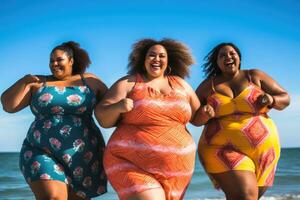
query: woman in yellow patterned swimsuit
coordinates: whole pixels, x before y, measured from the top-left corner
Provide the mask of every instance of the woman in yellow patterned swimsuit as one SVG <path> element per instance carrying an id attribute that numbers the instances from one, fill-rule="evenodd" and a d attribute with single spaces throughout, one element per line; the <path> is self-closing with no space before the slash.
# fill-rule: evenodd
<path id="1" fill-rule="evenodd" d="M 267 113 L 272 108 L 281 110 L 288 106 L 290 101 L 289 96 L 285 90 L 275 81 L 269 76 L 263 72 L 257 69 L 245 70 L 240 70 L 241 55 L 239 50 L 233 43 L 221 43 L 214 48 L 206 57 L 207 62 L 203 66 L 207 77 L 199 86 L 196 92 L 201 102 L 202 106 L 200 112 L 203 114 L 198 119 L 198 123 L 205 124 L 204 129 L 199 142 L 198 151 L 199 157 L 202 164 L 214 184 L 216 188 L 221 188 L 225 194 L 227 199 L 239 199 L 256 200 L 261 197 L 268 187 L 272 186 L 277 163 L 280 155 L 280 145 L 276 126 Z"/>

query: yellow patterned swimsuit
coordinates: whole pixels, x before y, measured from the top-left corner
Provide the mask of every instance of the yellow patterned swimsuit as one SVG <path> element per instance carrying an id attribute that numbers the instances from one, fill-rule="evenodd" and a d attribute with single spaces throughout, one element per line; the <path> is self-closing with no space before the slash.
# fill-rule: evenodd
<path id="1" fill-rule="evenodd" d="M 272 186 L 277 163 L 280 156 L 280 145 L 276 126 L 266 113 L 269 110 L 265 109 L 259 111 L 255 104 L 256 98 L 264 92 L 261 89 L 251 82 L 251 77 L 249 77 L 249 85 L 237 96 L 233 98 L 223 95 L 215 91 L 212 81 L 212 88 L 213 92 L 207 99 L 208 103 L 215 109 L 216 117 L 212 119 L 206 124 L 200 139 L 198 149 L 199 158 L 207 173 L 220 173 L 235 170 L 245 170 L 254 172 L 257 178 L 258 186 Z M 216 182 L 212 180 L 215 184 L 217 188 Z"/>

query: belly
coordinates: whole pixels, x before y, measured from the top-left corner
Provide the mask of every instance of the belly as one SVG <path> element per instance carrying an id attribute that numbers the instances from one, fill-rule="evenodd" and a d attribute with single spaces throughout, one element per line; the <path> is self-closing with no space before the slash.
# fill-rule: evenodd
<path id="1" fill-rule="evenodd" d="M 279 141 L 277 129 L 273 121 L 269 118 L 262 116 L 240 116 L 240 118 L 238 119 L 231 117 L 227 117 L 216 120 L 207 125 L 203 131 L 200 141 L 201 144 L 213 145 L 218 146 L 222 146 L 227 144 L 232 143 L 236 144 L 240 149 L 252 149 L 258 147 L 263 143 L 271 145 L 279 144 Z"/>
<path id="2" fill-rule="evenodd" d="M 73 151 L 80 151 L 84 149 L 91 144 L 99 142 L 97 136 L 101 134 L 99 129 L 95 126 L 92 126 L 93 123 L 88 123 L 84 120 L 76 116 L 55 116 L 47 118 L 38 119 L 33 122 L 28 130 L 26 139 L 31 145 L 55 153 L 66 151 L 71 149 Z"/>
<path id="3" fill-rule="evenodd" d="M 129 161 L 144 169 L 155 168 L 160 168 L 163 166 L 174 166 L 178 165 L 178 162 L 183 163 L 190 163 L 186 165 L 190 165 L 193 166 L 195 155 L 196 147 L 192 137 L 186 130 L 184 126 L 180 125 L 171 127 L 141 127 L 124 125 L 117 128 L 108 142 L 106 151 L 109 151 L 111 154 Z"/>

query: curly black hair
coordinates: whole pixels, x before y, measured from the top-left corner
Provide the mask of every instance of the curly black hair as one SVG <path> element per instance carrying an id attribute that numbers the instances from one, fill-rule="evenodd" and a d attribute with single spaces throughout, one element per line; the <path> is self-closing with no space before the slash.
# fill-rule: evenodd
<path id="1" fill-rule="evenodd" d="M 134 74 L 138 73 L 142 74 L 146 74 L 145 65 L 146 54 L 151 47 L 155 45 L 162 45 L 166 49 L 168 58 L 168 65 L 171 69 L 170 75 L 176 75 L 182 78 L 189 76 L 189 66 L 194 64 L 194 60 L 187 46 L 180 42 L 172 39 L 166 38 L 160 40 L 156 40 L 149 38 L 145 38 L 147 39 L 142 39 L 135 43 L 132 47 L 132 51 L 129 56 L 128 61 L 129 59 L 128 68 L 128 74 Z"/>
<path id="2" fill-rule="evenodd" d="M 218 55 L 221 48 L 225 46 L 229 46 L 233 47 L 238 54 L 240 59 L 241 60 L 242 60 L 241 53 L 238 47 L 234 44 L 230 42 L 226 42 L 228 43 L 221 43 L 214 47 L 204 58 L 204 59 L 206 62 L 202 65 L 204 74 L 206 78 L 211 78 L 209 77 L 220 75 L 221 73 L 221 71 L 217 63 Z M 240 66 L 239 67 L 240 69 Z"/>
<path id="3" fill-rule="evenodd" d="M 69 42 L 65 42 L 53 48 L 50 55 L 56 50 L 61 50 L 67 53 L 67 55 L 69 58 L 73 58 L 74 62 L 72 68 L 72 73 L 73 75 L 77 74 L 81 74 L 85 72 L 86 68 L 91 64 L 91 61 L 88 54 L 85 50 L 80 47 L 80 44 L 73 41 L 67 41 Z"/>

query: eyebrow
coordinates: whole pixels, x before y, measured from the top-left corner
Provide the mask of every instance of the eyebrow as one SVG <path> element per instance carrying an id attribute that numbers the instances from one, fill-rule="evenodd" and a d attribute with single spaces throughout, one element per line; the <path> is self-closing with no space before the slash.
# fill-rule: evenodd
<path id="1" fill-rule="evenodd" d="M 65 58 L 62 56 L 58 56 L 58 57 L 55 58 L 57 59 Z M 54 56 L 51 56 L 51 60 L 53 57 Z"/>
<path id="2" fill-rule="evenodd" d="M 156 54 L 167 54 L 165 52 L 157 53 L 153 51 L 150 51 L 149 54 L 151 53 Z"/>
<path id="3" fill-rule="evenodd" d="M 221 55 L 226 53 L 228 52 L 222 51 L 218 53 Z M 236 51 L 234 50 L 230 50 L 229 53 L 233 53 L 231 52 L 236 53 Z"/>

